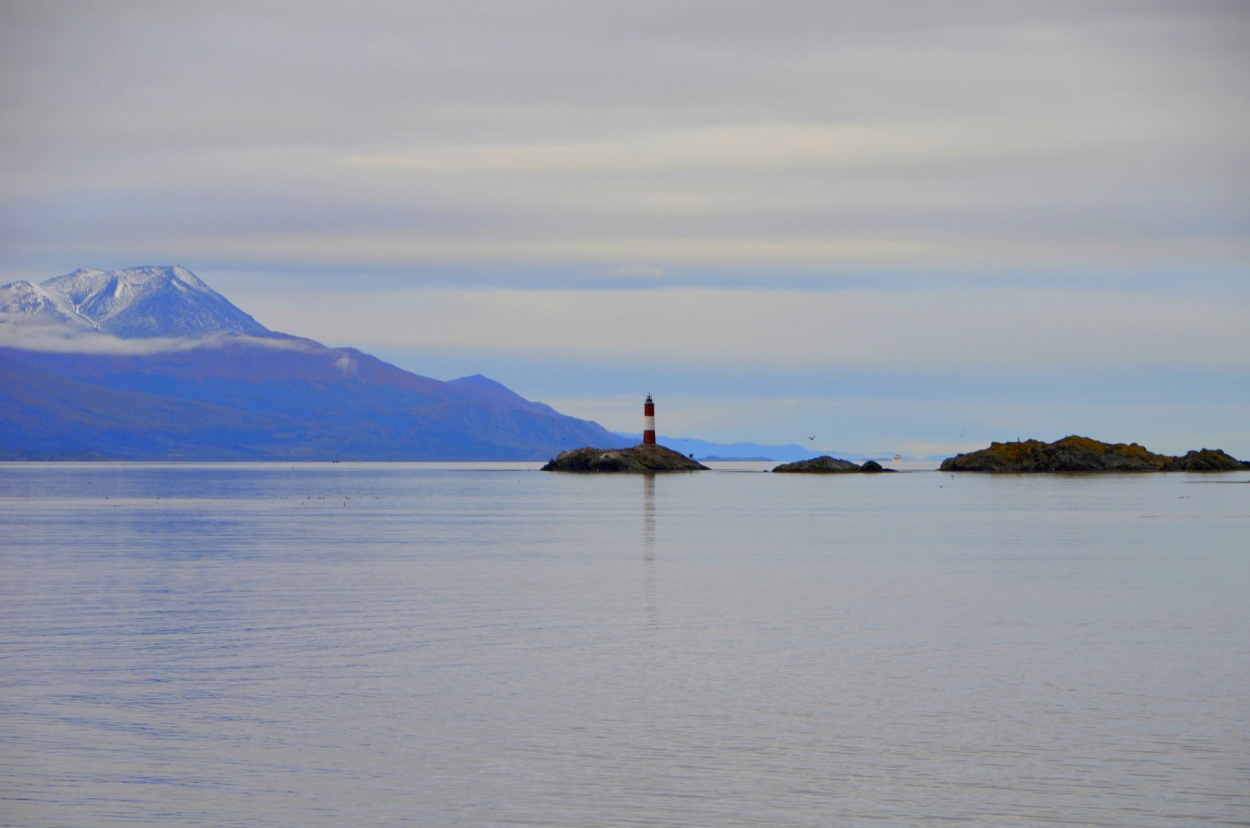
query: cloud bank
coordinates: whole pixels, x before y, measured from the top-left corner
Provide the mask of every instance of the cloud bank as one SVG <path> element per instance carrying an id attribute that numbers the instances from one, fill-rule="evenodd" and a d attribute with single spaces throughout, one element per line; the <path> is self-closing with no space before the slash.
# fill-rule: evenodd
<path id="1" fill-rule="evenodd" d="M 603 273 L 624 266 L 665 267 L 675 280 L 691 265 L 1014 268 L 1042 263 L 1099 268 L 1204 258 L 1228 264 L 1245 262 L 1250 119 L 1244 94 L 1250 14 L 1238 3 L 955 3 L 937 9 L 926 3 L 597 3 L 339 4 L 85 5 L 53 2 L 7 10 L 3 37 L 4 181 L 10 268 L 91 251 L 103 256 L 216 263 L 391 268 L 470 263 L 506 270 L 519 265 L 572 264 Z"/>

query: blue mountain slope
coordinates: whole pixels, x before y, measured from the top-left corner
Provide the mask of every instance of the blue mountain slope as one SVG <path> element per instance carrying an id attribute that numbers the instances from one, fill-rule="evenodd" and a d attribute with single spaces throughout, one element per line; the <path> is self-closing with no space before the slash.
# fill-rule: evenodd
<path id="1" fill-rule="evenodd" d="M 335 348 L 268 330 L 185 269 L 177 266 L 108 271 L 82 270 L 35 285 L 25 282 L 0 287 L 0 325 L 64 331 L 62 342 L 93 337 L 111 347 L 121 340 L 172 340 L 163 351 L 141 355 L 49 352 L 0 346 L 0 458 L 91 455 L 131 459 L 256 460 L 546 460 L 564 450 L 586 445 L 619 446 L 628 442 L 595 424 L 564 415 L 543 404 L 529 401 L 495 381 L 477 375 L 445 383 L 405 371 L 352 348 Z"/>
<path id="2" fill-rule="evenodd" d="M 485 400 L 454 385 L 409 373 L 362 353 L 302 341 L 299 348 L 277 348 L 241 337 L 208 347 L 143 357 L 45 353 L 0 348 L 0 456 L 31 456 L 50 452 L 92 452 L 126 459 L 389 460 L 542 460 L 581 445 L 624 445 L 624 441 L 593 423 L 572 418 L 516 396 L 513 404 Z"/>

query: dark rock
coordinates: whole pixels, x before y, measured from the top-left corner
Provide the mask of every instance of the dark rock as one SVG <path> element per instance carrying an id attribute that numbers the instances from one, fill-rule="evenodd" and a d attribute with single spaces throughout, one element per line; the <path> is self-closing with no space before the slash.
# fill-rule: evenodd
<path id="1" fill-rule="evenodd" d="M 586 447 L 565 451 L 542 467 L 542 471 L 588 472 L 652 472 L 708 470 L 706 466 L 680 453 L 659 445 L 651 444 L 640 444 L 630 448 L 619 449 Z"/>
<path id="2" fill-rule="evenodd" d="M 1007 443 L 993 443 L 988 448 L 948 458 L 941 463 L 940 470 L 949 472 L 964 471 L 1013 473 L 1048 472 L 1126 472 L 1223 470 L 1240 468 L 1240 463 L 1221 451 L 1204 450 L 1200 452 L 1191 452 L 1182 458 L 1156 454 L 1137 444 L 1109 444 L 1079 436 L 1069 436 L 1052 443 L 1030 440 Z"/>
<path id="3" fill-rule="evenodd" d="M 772 472 L 783 473 L 856 473 L 862 470 L 860 466 L 853 462 L 826 455 L 811 459 L 783 464 L 774 468 Z"/>
<path id="4" fill-rule="evenodd" d="M 861 471 L 865 473 L 873 473 L 894 472 L 895 470 L 882 467 L 881 464 L 873 460 L 867 460 L 860 468 Z"/>
<path id="5" fill-rule="evenodd" d="M 1204 448 L 1198 451 L 1191 450 L 1185 456 L 1172 458 L 1164 467 L 1163 471 L 1218 471 L 1241 470 L 1247 467 L 1242 463 L 1221 450 L 1212 450 Z"/>

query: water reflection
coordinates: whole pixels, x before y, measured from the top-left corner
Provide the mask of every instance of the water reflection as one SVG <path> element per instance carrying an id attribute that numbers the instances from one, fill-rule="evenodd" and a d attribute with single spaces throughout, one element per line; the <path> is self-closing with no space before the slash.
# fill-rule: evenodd
<path id="1" fill-rule="evenodd" d="M 643 474 L 643 540 L 645 617 L 648 630 L 653 632 L 658 628 L 657 609 L 657 589 L 655 569 L 656 552 L 655 473 Z M 648 645 L 654 650 L 655 642 L 653 638 Z"/>
<path id="2" fill-rule="evenodd" d="M 655 561 L 656 528 L 655 523 L 655 473 L 643 474 L 643 505 L 644 527 L 643 536 L 644 560 Z"/>

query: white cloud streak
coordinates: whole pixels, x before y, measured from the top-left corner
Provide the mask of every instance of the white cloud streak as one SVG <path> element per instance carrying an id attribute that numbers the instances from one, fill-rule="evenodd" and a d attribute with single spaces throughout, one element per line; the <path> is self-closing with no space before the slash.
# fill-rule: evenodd
<path id="1" fill-rule="evenodd" d="M 42 352 L 130 356 L 141 356 L 201 349 L 222 348 L 232 341 L 245 340 L 252 344 L 275 349 L 294 350 L 307 350 L 317 348 L 316 344 L 296 338 L 266 338 L 232 334 L 221 334 L 195 339 L 151 337 L 147 338 L 121 338 L 99 332 L 79 330 L 52 324 L 11 324 L 0 320 L 0 347 Z M 345 373 L 354 370 L 354 363 L 338 365 Z M 345 354 L 338 362 L 351 361 Z"/>

